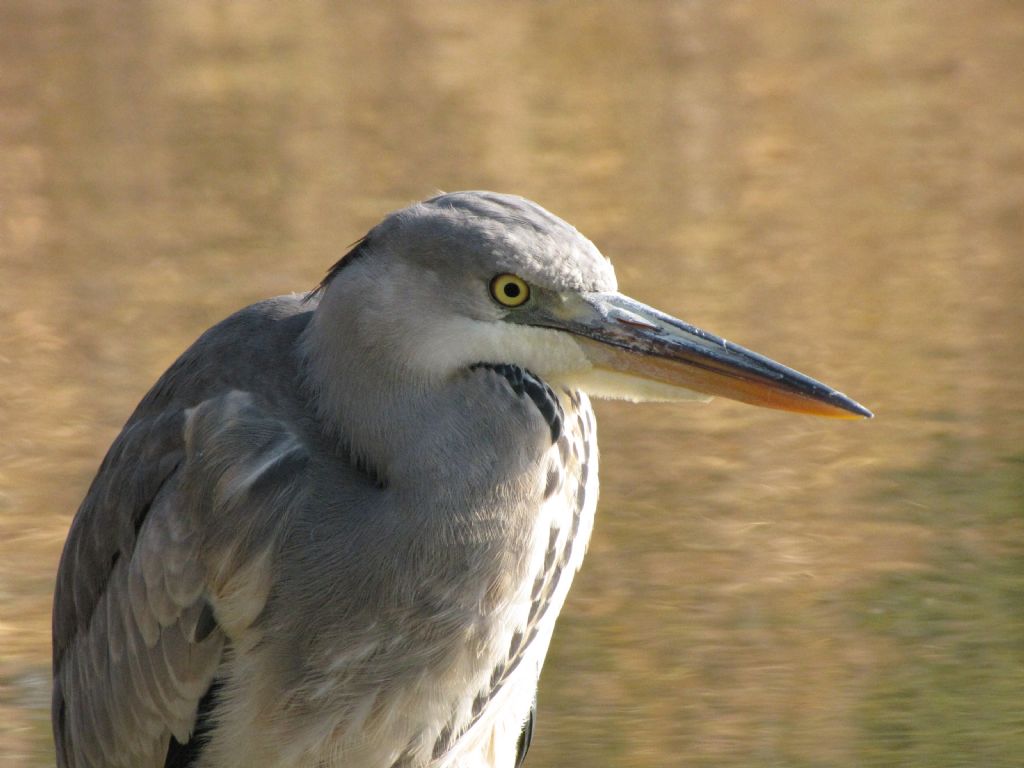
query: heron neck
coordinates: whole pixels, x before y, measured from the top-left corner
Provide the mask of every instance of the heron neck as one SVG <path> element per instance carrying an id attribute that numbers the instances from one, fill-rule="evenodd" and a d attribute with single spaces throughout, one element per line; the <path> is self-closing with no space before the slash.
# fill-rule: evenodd
<path id="1" fill-rule="evenodd" d="M 383 484 L 416 492 L 418 485 L 425 485 L 433 494 L 444 488 L 463 505 L 472 494 L 493 494 L 497 485 L 521 482 L 541 453 L 530 449 L 533 436 L 524 436 L 529 446 L 515 442 L 518 430 L 489 390 L 482 386 L 481 375 L 467 368 L 440 379 L 420 375 L 400 363 L 402 356 L 388 346 L 387 335 L 368 339 L 356 313 L 349 309 L 354 303 L 332 301 L 328 294 L 317 309 L 300 342 L 306 359 L 308 384 L 320 416 L 356 466 L 361 467 Z"/>

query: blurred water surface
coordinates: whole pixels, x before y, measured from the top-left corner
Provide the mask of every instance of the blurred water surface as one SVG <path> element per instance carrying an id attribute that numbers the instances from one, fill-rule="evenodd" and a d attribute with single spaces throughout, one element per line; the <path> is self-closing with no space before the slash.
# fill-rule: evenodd
<path id="1" fill-rule="evenodd" d="M 30 768 L 53 764 L 48 722 L 49 614 L 54 572 L 69 521 L 111 439 L 158 374 L 206 327 L 249 301 L 314 285 L 326 267 L 385 212 L 442 189 L 491 188 L 532 197 L 577 225 L 615 261 L 623 291 L 833 383 L 876 410 L 875 422 L 830 422 L 717 401 L 707 406 L 600 405 L 603 497 L 591 552 L 564 612 L 541 684 L 539 724 L 529 766 L 1020 766 L 1024 740 L 1024 6 L 1016 2 L 617 2 L 325 3 L 6 0 L 0 17 L 0 765 Z"/>

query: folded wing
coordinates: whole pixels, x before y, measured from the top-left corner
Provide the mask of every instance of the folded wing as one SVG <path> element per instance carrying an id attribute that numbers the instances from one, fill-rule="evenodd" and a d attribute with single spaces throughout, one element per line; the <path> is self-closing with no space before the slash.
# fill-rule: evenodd
<path id="1" fill-rule="evenodd" d="M 59 767 L 188 765 L 202 750 L 191 738 L 209 728 L 196 718 L 211 716 L 209 691 L 232 647 L 254 642 L 255 624 L 271 587 L 273 554 L 292 510 L 302 503 L 307 453 L 294 432 L 254 395 L 235 390 L 188 408 L 172 408 L 136 416 L 115 441 L 76 516 L 63 554 L 55 596 L 53 635 L 53 720 Z"/>

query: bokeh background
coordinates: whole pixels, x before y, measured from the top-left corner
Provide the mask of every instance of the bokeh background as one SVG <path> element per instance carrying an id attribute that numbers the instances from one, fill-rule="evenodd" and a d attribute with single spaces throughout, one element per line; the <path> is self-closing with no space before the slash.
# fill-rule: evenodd
<path id="1" fill-rule="evenodd" d="M 874 422 L 831 422 L 716 401 L 706 406 L 599 405 L 604 488 L 592 550 L 564 612 L 542 680 L 531 768 L 707 766 L 1020 766 L 1024 759 L 1024 4 L 1013 0 L 566 2 L 359 2 L 4 0 L 0 5 L 0 765 L 32 768 L 53 764 L 48 719 L 50 601 L 56 564 L 69 521 L 111 439 L 156 376 L 208 325 L 257 298 L 313 287 L 329 264 L 387 211 L 441 190 L 488 188 L 528 195 L 574 223 L 614 260 L 623 291 L 824 379 L 876 410 Z"/>

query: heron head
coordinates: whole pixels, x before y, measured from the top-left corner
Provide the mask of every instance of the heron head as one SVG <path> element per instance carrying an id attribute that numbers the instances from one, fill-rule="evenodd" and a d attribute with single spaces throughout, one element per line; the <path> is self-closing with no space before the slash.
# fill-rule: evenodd
<path id="1" fill-rule="evenodd" d="M 806 376 L 618 293 L 612 264 L 575 228 L 527 199 L 488 192 L 457 192 L 432 198 L 389 215 L 331 270 L 324 282 L 322 307 L 351 306 L 347 343 L 359 345 L 400 374 L 426 381 L 442 380 L 478 363 L 507 363 L 525 367 L 551 384 L 576 388 L 598 397 L 662 401 L 704 399 L 717 395 L 762 406 L 828 416 L 853 418 L 872 415 L 855 401 Z"/>

